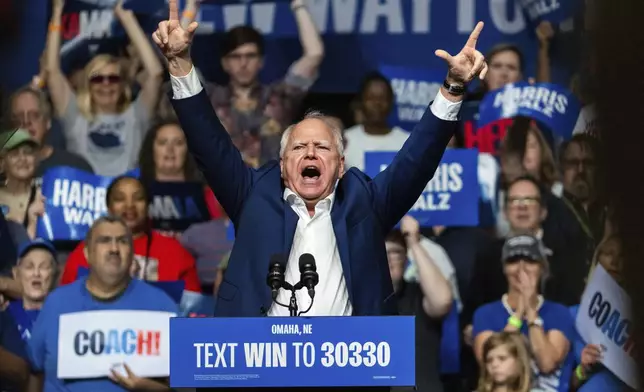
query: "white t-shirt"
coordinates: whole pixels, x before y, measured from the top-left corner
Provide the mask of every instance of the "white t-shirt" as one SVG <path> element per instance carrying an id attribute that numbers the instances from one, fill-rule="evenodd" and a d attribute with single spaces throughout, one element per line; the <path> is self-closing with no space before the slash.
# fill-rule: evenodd
<path id="1" fill-rule="evenodd" d="M 398 127 L 393 127 L 391 131 L 385 135 L 371 135 L 366 133 L 362 125 L 357 125 L 345 130 L 344 137 L 347 143 L 345 151 L 345 164 L 346 170 L 354 166 L 363 172 L 365 163 L 364 158 L 365 152 L 378 151 L 391 151 L 396 152 L 400 150 L 409 136 L 410 133 Z"/>

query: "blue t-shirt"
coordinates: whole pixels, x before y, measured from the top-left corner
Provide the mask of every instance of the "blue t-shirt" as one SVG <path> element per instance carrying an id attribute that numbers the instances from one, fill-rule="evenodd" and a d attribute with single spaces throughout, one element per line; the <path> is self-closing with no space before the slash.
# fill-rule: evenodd
<path id="1" fill-rule="evenodd" d="M 11 315 L 5 311 L 0 311 L 0 347 L 9 352 L 27 361 L 27 355 L 24 343 L 21 339 L 17 327 L 13 321 Z M 0 391 L 12 391 L 16 388 L 6 380 L 0 379 Z"/>
<path id="2" fill-rule="evenodd" d="M 635 391 L 624 383 L 609 370 L 602 366 L 600 370 L 595 373 L 586 380 L 578 390 L 578 392 L 582 392 L 629 391 Z M 575 328 L 574 335 L 573 349 L 574 357 L 574 368 L 581 363 L 581 355 L 583 348 L 587 345 Z M 576 319 L 579 306 L 576 305 L 569 308 L 573 319 Z"/>
<path id="3" fill-rule="evenodd" d="M 24 309 L 23 302 L 20 300 L 17 301 L 12 301 L 7 308 L 7 310 L 13 319 L 17 327 L 24 342 L 28 342 L 31 336 L 31 332 L 34 324 L 41 310 L 28 310 Z"/>
<path id="4" fill-rule="evenodd" d="M 500 300 L 482 306 L 475 311 L 473 322 L 473 336 L 477 336 L 480 332 L 489 331 L 498 332 L 503 331 L 507 324 L 507 321 L 510 315 Z M 574 324 L 568 309 L 564 306 L 560 304 L 548 301 L 545 301 L 537 313 L 544 323 L 543 327 L 546 333 L 553 329 L 562 332 L 572 345 L 574 334 Z M 532 366 L 535 373 L 536 387 L 540 390 L 546 392 L 567 392 L 569 388 L 569 381 L 572 374 L 572 368 L 573 356 L 570 351 L 561 367 L 551 374 L 541 374 L 538 370 L 534 361 Z M 521 329 L 521 333 L 528 337 L 528 326 L 525 322 Z"/>
<path id="5" fill-rule="evenodd" d="M 142 281 L 132 280 L 124 293 L 113 301 L 98 301 L 93 298 L 86 288 L 86 277 L 69 284 L 58 288 L 48 295 L 34 326 L 28 346 L 30 359 L 34 370 L 40 372 L 44 372 L 45 383 L 43 392 L 84 392 L 89 391 L 96 392 L 127 391 L 107 378 L 80 380 L 62 380 L 57 378 L 58 336 L 59 332 L 59 316 L 63 314 L 85 311 L 110 310 L 127 310 L 160 311 L 178 313 L 178 306 L 169 296 L 162 291 Z"/>

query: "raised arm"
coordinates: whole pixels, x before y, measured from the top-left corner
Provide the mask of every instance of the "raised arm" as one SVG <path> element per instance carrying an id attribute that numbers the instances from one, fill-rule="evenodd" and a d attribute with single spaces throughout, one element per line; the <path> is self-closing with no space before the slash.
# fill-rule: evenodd
<path id="1" fill-rule="evenodd" d="M 185 30 L 180 26 L 178 12 L 177 0 L 169 0 L 169 20 L 161 22 L 153 35 L 153 39 L 167 59 L 173 91 L 172 104 L 186 136 L 189 150 L 193 155 L 215 195 L 232 221 L 236 222 L 252 183 L 252 170 L 245 165 L 239 152 L 232 142 L 229 135 L 218 118 L 195 72 L 190 55 L 190 46 L 198 23 L 192 22 Z"/>
<path id="2" fill-rule="evenodd" d="M 449 69 L 446 81 L 450 88 L 442 87 L 434 100 L 412 132 L 406 142 L 388 167 L 373 179 L 372 184 L 374 207 L 380 214 L 383 231 L 388 231 L 411 209 L 434 174 L 449 141 L 457 128 L 457 119 L 466 85 L 475 77 L 484 78 L 487 68 L 483 55 L 476 50 L 476 44 L 484 23 L 479 22 L 463 48 L 455 57 L 442 50 L 437 50 L 436 55 L 446 61 Z"/>
<path id="3" fill-rule="evenodd" d="M 125 30 L 130 40 L 134 46 L 143 64 L 145 71 L 145 78 L 142 82 L 141 87 L 141 98 L 150 115 L 155 111 L 159 98 L 160 88 L 162 81 L 162 75 L 163 69 L 159 60 L 153 48 L 138 22 L 134 13 L 130 10 L 123 9 L 123 0 L 120 0 L 114 10 L 115 15 L 118 19 Z"/>
<path id="4" fill-rule="evenodd" d="M 64 116 L 69 101 L 73 96 L 72 90 L 66 77 L 62 71 L 60 63 L 61 36 L 62 24 L 61 26 L 64 4 L 64 0 L 54 0 L 52 7 L 52 14 L 49 25 L 49 31 L 47 37 L 45 53 L 46 53 L 45 64 L 47 72 L 46 79 L 47 85 L 56 115 L 60 117 Z"/>
<path id="5" fill-rule="evenodd" d="M 303 0 L 292 0 L 291 7 L 297 24 L 299 36 L 303 51 L 302 57 L 295 62 L 292 68 L 292 72 L 298 76 L 308 79 L 317 77 L 318 69 L 324 57 L 324 45 L 319 32 Z"/>

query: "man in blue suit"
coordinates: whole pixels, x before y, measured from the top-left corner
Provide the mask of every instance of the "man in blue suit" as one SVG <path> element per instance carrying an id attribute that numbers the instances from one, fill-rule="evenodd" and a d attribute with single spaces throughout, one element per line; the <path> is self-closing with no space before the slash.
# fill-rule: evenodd
<path id="1" fill-rule="evenodd" d="M 484 77 L 487 68 L 483 55 L 474 48 L 484 23 L 478 24 L 460 53 L 453 56 L 439 49 L 436 54 L 447 62 L 449 69 L 444 85 L 391 164 L 373 180 L 355 168 L 345 172 L 341 131 L 327 116 L 311 112 L 300 122 L 286 129 L 282 138 L 279 161 L 273 161 L 256 170 L 247 167 L 215 113 L 194 70 L 190 55 L 190 45 L 197 24 L 193 23 L 185 29 L 180 26 L 176 0 L 170 0 L 169 20 L 161 22 L 152 37 L 168 60 L 173 91 L 172 104 L 185 133 L 189 148 L 213 191 L 236 227 L 236 239 L 225 277 L 219 289 L 215 315 L 225 317 L 288 316 L 287 310 L 272 303 L 271 291 L 266 284 L 267 267 L 272 254 L 287 254 L 286 280 L 294 284 L 299 281 L 298 259 L 304 252 L 315 256 L 319 278 L 314 302 L 308 316 L 379 315 L 397 313 L 384 242 L 384 237 L 414 204 L 433 175 L 448 143 L 457 128 L 457 118 L 466 84 L 476 77 Z M 300 309 L 305 309 L 313 302 L 304 289 L 297 296 Z M 288 304 L 289 294 L 282 290 L 277 299 Z M 292 70 L 296 77 L 306 69 L 295 64 Z"/>

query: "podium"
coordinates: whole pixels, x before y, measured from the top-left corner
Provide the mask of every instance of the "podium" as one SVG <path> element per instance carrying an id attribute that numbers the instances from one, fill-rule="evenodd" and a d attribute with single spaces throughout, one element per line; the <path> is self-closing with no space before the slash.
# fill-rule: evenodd
<path id="1" fill-rule="evenodd" d="M 398 387 L 415 386 L 415 324 L 413 316 L 388 316 L 384 317 L 309 317 L 215 318 L 171 318 L 170 323 L 170 387 L 175 388 L 313 388 Z"/>

